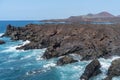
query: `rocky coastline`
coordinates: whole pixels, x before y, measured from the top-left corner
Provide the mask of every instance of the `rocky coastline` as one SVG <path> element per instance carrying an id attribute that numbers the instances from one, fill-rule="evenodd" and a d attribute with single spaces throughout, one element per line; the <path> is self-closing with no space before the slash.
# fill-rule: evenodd
<path id="1" fill-rule="evenodd" d="M 29 24 L 24 27 L 16 27 L 9 25 L 8 24 L 7 29 L 4 35 L 4 36 L 9 37 L 13 40 L 29 40 L 30 42 L 30 43 L 23 46 L 16 48 L 18 49 L 22 49 L 26 50 L 33 49 L 38 49 L 47 48 L 46 52 L 44 53 L 42 57 L 45 59 L 58 58 L 57 64 L 59 65 L 70 64 L 68 63 L 78 62 L 74 58 L 69 55 L 73 54 L 76 55 L 81 56 L 81 61 L 84 60 L 93 60 L 88 66 L 83 74 L 83 77 L 81 77 L 81 80 L 89 80 L 90 77 L 98 74 L 98 72 L 102 72 L 98 69 L 100 68 L 100 64 L 98 60 L 95 59 L 102 58 L 109 58 L 109 57 L 117 55 L 118 57 L 120 54 L 120 29 L 119 24 L 104 25 L 98 24 L 84 24 L 72 23 L 70 24 L 43 24 L 39 25 L 35 24 Z M 111 76 L 111 74 L 113 74 L 108 71 L 108 78 L 109 76 L 109 72 Z M 114 66 L 118 65 L 119 64 L 113 65 L 115 64 L 111 64 Z M 109 70 L 111 71 L 111 67 Z M 85 71 L 89 71 L 89 73 L 87 72 Z M 120 75 L 119 73 L 117 76 Z M 119 59 L 118 63 L 120 61 Z M 63 57 L 61 58 L 58 57 Z M 119 68 L 118 66 L 117 68 Z M 92 69 L 92 73 L 91 71 Z M 107 80 L 107 78 L 105 79 Z M 110 80 L 109 78 L 108 80 Z M 96 74 L 93 74 L 94 73 Z"/>

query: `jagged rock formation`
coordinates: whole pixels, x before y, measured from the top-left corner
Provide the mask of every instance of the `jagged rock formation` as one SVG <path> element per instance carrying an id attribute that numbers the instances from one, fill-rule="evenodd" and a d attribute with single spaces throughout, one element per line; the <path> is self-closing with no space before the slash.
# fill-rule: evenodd
<path id="1" fill-rule="evenodd" d="M 112 63 L 108 70 L 108 75 L 107 73 L 108 77 L 103 80 L 112 80 L 113 77 L 120 76 L 120 58 L 118 59 L 117 59 L 113 61 L 112 62 Z"/>
<path id="2" fill-rule="evenodd" d="M 116 55 L 120 55 L 120 34 L 120 29 L 119 25 L 103 25 L 85 24 L 76 24 L 72 23 L 74 24 L 51 24 L 35 25 L 31 24 L 27 25 L 24 27 L 19 27 L 17 28 L 10 25 L 8 25 L 7 30 L 5 34 L 5 36 L 7 36 L 11 37 L 12 40 L 29 40 L 32 42 L 19 48 L 16 49 L 22 49 L 26 50 L 31 49 L 36 49 L 47 48 L 46 52 L 44 53 L 43 58 L 48 59 L 55 57 L 58 57 L 71 54 L 76 54 L 81 56 L 82 58 L 82 60 L 86 60 L 95 59 L 100 57 L 104 57 L 108 58 L 109 56 Z"/>
<path id="3" fill-rule="evenodd" d="M 97 75 L 101 73 L 100 67 L 102 66 L 100 65 L 99 61 L 96 59 L 94 60 L 86 66 L 85 70 L 81 77 L 80 76 L 80 80 L 88 80 L 92 77 Z"/>

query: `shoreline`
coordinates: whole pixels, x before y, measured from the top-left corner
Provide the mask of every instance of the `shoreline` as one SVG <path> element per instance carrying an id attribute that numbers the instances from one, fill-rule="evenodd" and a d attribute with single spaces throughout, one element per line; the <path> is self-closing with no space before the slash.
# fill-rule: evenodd
<path id="1" fill-rule="evenodd" d="M 77 62 L 72 56 L 69 56 L 72 54 L 79 55 L 83 58 L 79 60 L 92 60 L 102 58 L 108 58 L 112 56 L 118 55 L 119 57 L 119 48 L 120 48 L 119 44 L 120 36 L 119 38 L 120 33 L 119 31 L 120 29 L 118 24 L 107 25 L 99 24 L 101 25 L 93 24 L 76 24 L 72 23 L 74 24 L 40 24 L 42 25 L 32 24 L 27 25 L 24 27 L 16 27 L 9 25 L 8 26 L 4 36 L 11 37 L 12 40 L 23 40 L 23 41 L 28 40 L 31 42 L 16 49 L 22 49 L 26 50 L 33 49 L 38 49 L 47 48 L 47 49 L 43 55 L 42 57 L 45 59 L 57 58 L 61 57 L 58 61 L 57 60 L 57 65 L 63 65 L 72 63 Z M 60 56 L 64 56 L 62 57 Z"/>
<path id="2" fill-rule="evenodd" d="M 113 52 L 110 52 L 111 51 L 114 49 L 114 51 L 120 47 L 119 45 L 120 43 L 119 43 L 119 34 L 120 34 L 118 31 L 119 31 L 120 28 L 119 28 L 119 25 L 116 26 L 116 25 L 95 25 L 95 24 L 42 24 L 42 25 L 37 25 L 37 24 L 30 24 L 25 26 L 25 27 L 14 27 L 14 26 L 8 25 L 6 32 L 5 32 L 4 36 L 11 37 L 12 40 L 22 40 L 25 41 L 25 40 L 28 40 L 32 42 L 26 45 L 22 46 L 21 48 L 18 48 L 18 49 L 24 49 L 24 50 L 27 50 L 27 49 L 36 49 L 37 48 L 37 49 L 41 49 L 41 48 L 49 48 L 47 49 L 48 51 L 49 52 L 50 47 L 51 49 L 56 50 L 57 52 L 59 52 L 58 54 L 60 53 L 60 51 L 57 51 L 61 49 L 62 50 L 61 48 L 70 48 L 68 49 L 68 55 L 69 53 L 78 54 L 78 55 L 82 55 L 82 57 L 84 56 L 82 54 L 84 53 L 85 54 L 89 53 L 90 51 L 87 52 L 86 53 L 84 52 L 85 50 L 93 50 L 93 51 L 95 54 L 92 54 L 91 57 L 92 57 L 92 55 L 95 56 L 95 54 L 97 54 L 98 53 L 100 56 L 96 56 L 95 58 L 93 58 L 94 60 L 95 58 L 103 57 L 110 53 L 110 54 L 117 55 L 117 54 L 115 54 Z M 65 50 L 63 49 L 63 52 L 64 54 L 61 53 L 61 55 L 58 55 L 58 57 L 63 55 L 67 55 L 67 52 L 65 52 L 67 49 L 66 49 Z M 103 50 L 103 52 L 101 52 L 102 51 L 102 49 L 105 49 L 106 48 L 106 53 L 104 52 L 104 50 Z M 102 54 L 99 54 L 101 52 L 101 53 L 106 54 L 102 56 Z M 109 47 L 113 49 L 107 50 Z M 83 52 L 82 54 L 81 53 L 78 53 L 82 51 Z M 57 55 L 55 55 L 53 57 L 57 57 Z M 48 60 L 49 58 L 52 58 L 52 57 L 48 57 Z M 92 58 L 88 58 L 88 61 L 89 59 L 92 59 Z M 79 52 L 77 52 L 77 49 Z M 46 55 L 46 58 L 47 58 L 47 55 Z M 51 55 L 48 55 L 48 56 L 51 56 Z M 104 45 L 103 43 L 105 43 Z M 87 58 L 85 60 L 87 60 Z M 100 51 L 100 52 L 97 51 Z M 109 55 L 108 56 L 109 57 Z"/>

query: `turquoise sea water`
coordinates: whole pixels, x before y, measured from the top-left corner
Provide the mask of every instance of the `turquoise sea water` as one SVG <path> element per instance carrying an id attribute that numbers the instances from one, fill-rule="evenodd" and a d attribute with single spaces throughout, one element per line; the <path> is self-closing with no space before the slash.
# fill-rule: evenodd
<path id="1" fill-rule="evenodd" d="M 85 67 L 90 61 L 80 61 L 76 63 L 70 64 L 63 66 L 57 66 L 56 63 L 56 58 L 48 60 L 45 60 L 41 58 L 42 54 L 44 53 L 46 49 L 38 49 L 23 51 L 25 50 L 16 50 L 16 47 L 18 47 L 22 45 L 29 43 L 29 41 L 11 41 L 10 38 L 4 37 L 2 38 L 0 38 L 0 39 L 5 41 L 6 43 L 7 44 L 0 45 L 0 80 L 79 80 L 80 77 L 84 71 Z M 40 22 L 36 21 L 0 21 L 0 35 L 4 33 L 8 24 L 11 24 L 15 26 L 23 26 L 30 23 L 37 24 L 41 24 Z M 111 63 L 113 59 L 119 58 L 116 56 L 110 59 L 102 59 L 104 58 L 99 59 L 100 62 L 102 66 L 101 68 L 102 72 L 103 73 L 93 78 L 90 79 L 93 80 L 101 80 L 106 76 L 107 70 Z M 120 80 L 120 77 L 117 77 L 112 80 Z M 74 56 L 77 58 L 80 58 L 76 56 Z"/>

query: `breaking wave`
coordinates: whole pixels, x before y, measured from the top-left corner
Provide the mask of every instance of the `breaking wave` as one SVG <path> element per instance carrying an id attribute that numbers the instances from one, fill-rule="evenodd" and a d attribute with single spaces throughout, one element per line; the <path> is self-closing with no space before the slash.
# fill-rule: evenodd
<path id="1" fill-rule="evenodd" d="M 1 52 L 14 52 L 25 51 L 23 50 L 16 50 L 17 47 L 20 47 L 30 43 L 31 42 L 27 40 L 25 41 L 20 45 L 8 45 L 8 47 L 6 47 L 6 49 Z"/>
<path id="2" fill-rule="evenodd" d="M 0 38 L 3 34 L 5 33 L 0 33 Z"/>

